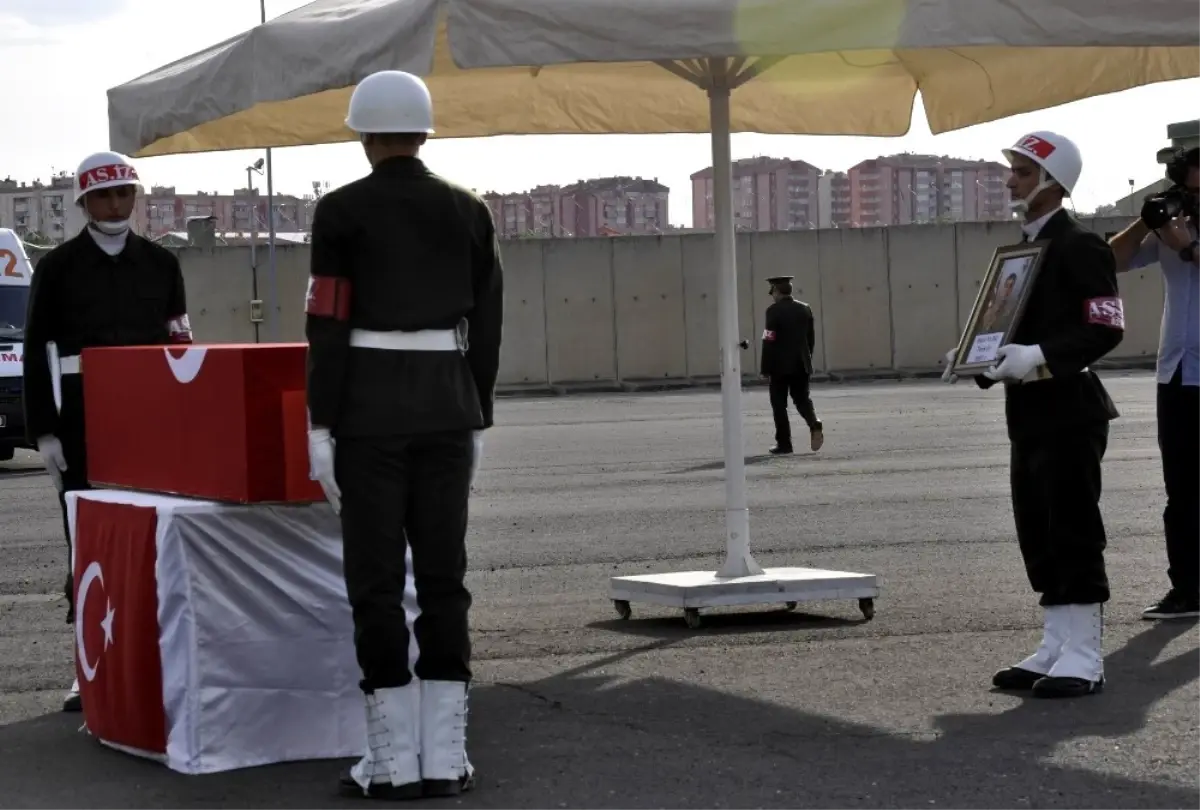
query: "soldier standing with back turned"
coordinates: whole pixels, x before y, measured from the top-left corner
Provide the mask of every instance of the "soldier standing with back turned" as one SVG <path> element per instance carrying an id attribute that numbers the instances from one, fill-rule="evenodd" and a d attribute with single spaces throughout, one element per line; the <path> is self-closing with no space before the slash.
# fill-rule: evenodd
<path id="1" fill-rule="evenodd" d="M 793 449 L 788 411 L 789 395 L 810 429 L 810 447 L 815 453 L 823 444 L 822 422 L 817 418 L 810 396 L 810 381 L 813 369 L 812 358 L 815 342 L 814 318 L 810 305 L 792 298 L 792 275 L 767 278 L 774 303 L 766 309 L 766 322 L 762 339 L 761 374 L 769 379 L 769 395 L 774 419 L 776 444 L 769 452 L 774 455 L 791 454 Z"/>
<path id="2" fill-rule="evenodd" d="M 386 800 L 455 795 L 471 786 L 473 770 L 465 751 L 467 691 L 471 678 L 468 618 L 471 596 L 465 586 L 468 497 L 482 448 L 481 432 L 492 425 L 494 387 L 498 370 L 503 311 L 501 262 L 490 210 L 478 196 L 431 173 L 416 155 L 432 129 L 432 99 L 422 79 L 397 70 L 368 75 L 352 92 L 346 124 L 360 136 L 372 173 L 322 197 L 314 214 L 310 284 L 306 304 L 309 369 L 310 457 L 314 476 L 341 517 L 345 576 L 367 716 L 366 753 L 341 780 L 342 793 Z M 414 625 L 420 656 L 410 672 L 404 604 L 406 543 L 410 546 L 419 613 Z"/>

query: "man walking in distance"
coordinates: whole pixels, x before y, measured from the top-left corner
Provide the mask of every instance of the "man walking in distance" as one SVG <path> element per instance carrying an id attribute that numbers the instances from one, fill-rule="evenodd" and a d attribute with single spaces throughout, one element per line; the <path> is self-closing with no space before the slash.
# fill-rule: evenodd
<path id="1" fill-rule="evenodd" d="M 471 679 L 468 613 L 472 598 L 465 586 L 468 498 L 482 449 L 481 432 L 492 425 L 503 316 L 501 260 L 490 210 L 478 196 L 433 174 L 417 156 L 433 126 L 431 97 L 422 79 L 402 71 L 380 71 L 359 82 L 350 99 L 346 126 L 358 133 L 372 172 L 321 197 L 312 226 L 311 276 L 307 298 L 309 449 L 313 473 L 341 518 L 345 576 L 367 716 L 366 752 L 339 783 L 343 793 L 387 800 L 456 795 L 472 785 L 473 771 L 465 750 L 468 685 Z M 420 654 L 411 672 L 404 604 L 406 542 L 409 546 L 420 614 L 413 625 Z"/>
<path id="2" fill-rule="evenodd" d="M 88 156 L 78 165 L 74 181 L 74 203 L 82 209 L 88 224 L 76 235 L 43 256 L 33 275 L 28 306 L 23 372 L 24 416 L 29 442 L 35 443 L 58 493 L 68 551 L 71 545 L 65 493 L 88 488 L 81 352 L 86 348 L 190 343 L 192 339 L 181 267 L 175 254 L 131 232 L 130 223 L 141 180 L 127 156 L 104 150 Z M 75 622 L 73 562 L 69 551 L 65 590 L 68 606 L 68 622 Z M 82 708 L 77 678 L 64 700 L 63 711 L 79 712 Z"/>
<path id="3" fill-rule="evenodd" d="M 769 452 L 774 455 L 791 454 L 793 449 L 788 410 L 789 395 L 810 430 L 810 447 L 815 453 L 823 444 L 823 423 L 817 418 L 810 396 L 810 384 L 815 337 L 814 318 L 810 305 L 792 298 L 792 275 L 767 278 L 774 303 L 767 308 L 761 355 L 761 374 L 769 379 L 769 397 L 774 419 L 776 444 Z"/>
<path id="4" fill-rule="evenodd" d="M 1082 172 L 1081 156 L 1075 144 L 1059 134 L 1043 131 L 1028 134 L 1003 151 L 1012 168 L 1008 184 L 1012 208 L 1023 215 L 1024 240 L 1048 241 L 1043 262 L 1030 290 L 1027 306 L 1009 344 L 999 347 L 996 365 L 975 378 L 981 389 L 1004 382 L 1006 423 L 1010 445 L 1010 485 L 1017 537 L 1032 591 L 1039 594 L 1044 619 L 1042 643 L 1032 655 L 994 674 L 993 685 L 1000 689 L 1031 690 L 1034 697 L 1053 698 L 1083 696 L 1099 691 L 1104 683 L 1102 646 L 1103 606 L 1110 598 L 1104 555 L 1106 536 L 1100 509 L 1102 460 L 1107 446 L 1110 421 L 1119 415 L 1102 383 L 1089 366 L 1118 346 L 1124 337 L 1123 305 L 1119 296 L 1113 252 L 1101 237 L 1086 230 L 1062 208 L 1063 199 L 1071 194 Z M 952 350 L 943 379 L 954 383 Z"/>

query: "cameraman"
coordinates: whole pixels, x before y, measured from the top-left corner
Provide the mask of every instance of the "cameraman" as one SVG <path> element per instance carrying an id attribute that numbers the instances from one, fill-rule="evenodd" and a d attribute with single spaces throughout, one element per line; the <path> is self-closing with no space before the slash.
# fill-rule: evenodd
<path id="1" fill-rule="evenodd" d="M 1200 616 L 1200 393 L 1200 244 L 1196 225 L 1200 219 L 1200 147 L 1176 151 L 1168 163 L 1167 176 L 1173 185 L 1165 193 L 1147 198 L 1140 219 L 1110 240 L 1119 272 L 1140 269 L 1156 263 L 1161 265 L 1165 290 L 1157 365 L 1157 422 L 1167 502 L 1163 515 L 1171 589 L 1164 598 L 1143 612 L 1144 619 L 1174 619 Z"/>

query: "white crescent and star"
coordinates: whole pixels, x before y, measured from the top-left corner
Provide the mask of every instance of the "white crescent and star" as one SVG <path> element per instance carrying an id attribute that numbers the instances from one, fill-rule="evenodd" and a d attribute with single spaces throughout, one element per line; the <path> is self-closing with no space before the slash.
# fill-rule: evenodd
<path id="1" fill-rule="evenodd" d="M 85 679 L 90 683 L 96 676 L 100 661 L 98 656 L 95 665 L 90 662 L 84 638 L 83 618 L 92 583 L 98 580 L 101 588 L 105 588 L 102 567 L 98 561 L 93 561 L 86 569 L 80 582 L 77 600 L 75 621 L 77 648 L 80 665 Z M 99 623 L 104 633 L 104 652 L 114 643 L 113 626 L 115 611 L 106 595 L 106 611 L 104 619 Z"/>

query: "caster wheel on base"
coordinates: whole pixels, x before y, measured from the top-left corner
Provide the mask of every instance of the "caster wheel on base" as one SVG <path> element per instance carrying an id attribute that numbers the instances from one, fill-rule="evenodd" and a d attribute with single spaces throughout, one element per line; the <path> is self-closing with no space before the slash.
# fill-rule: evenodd
<path id="1" fill-rule="evenodd" d="M 695 608 L 686 608 L 684 611 L 684 616 L 686 624 L 689 628 L 694 629 L 699 628 L 701 624 L 699 610 Z"/>
<path id="2" fill-rule="evenodd" d="M 797 609 L 798 603 L 794 601 L 790 601 L 785 603 L 785 610 L 789 611 L 793 611 Z"/>
<path id="3" fill-rule="evenodd" d="M 628 620 L 631 616 L 631 607 L 629 601 L 621 600 L 614 600 L 613 604 L 619 618 L 623 620 Z"/>
<path id="4" fill-rule="evenodd" d="M 869 621 L 873 619 L 875 615 L 874 598 L 863 598 L 859 600 L 859 607 L 865 619 Z"/>

